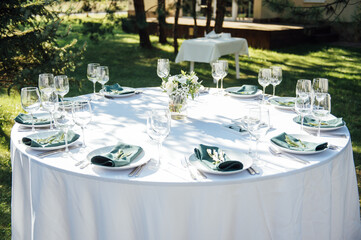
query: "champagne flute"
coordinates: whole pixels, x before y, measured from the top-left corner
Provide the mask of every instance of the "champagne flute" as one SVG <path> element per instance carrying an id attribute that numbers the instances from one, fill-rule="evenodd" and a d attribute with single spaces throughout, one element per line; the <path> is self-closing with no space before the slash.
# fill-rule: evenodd
<path id="1" fill-rule="evenodd" d="M 218 95 L 218 89 L 219 91 L 218 84 L 219 80 L 221 79 L 224 74 L 224 64 L 219 62 L 216 62 L 212 63 L 212 76 L 216 81 L 216 88 L 217 92 L 216 92 Z"/>
<path id="2" fill-rule="evenodd" d="M 85 100 L 86 101 L 76 101 L 73 103 L 72 114 L 75 124 L 81 127 L 83 136 L 83 140 L 82 149 L 84 149 L 86 148 L 85 137 L 85 126 L 90 123 L 90 122 L 92 118 L 92 110 L 91 105 L 89 101 Z"/>
<path id="3" fill-rule="evenodd" d="M 162 143 L 167 136 L 168 136 L 170 132 L 171 122 L 171 117 L 170 113 L 168 109 L 160 109 L 158 110 L 152 110 L 152 111 L 148 113 L 147 124 L 147 133 L 150 138 L 158 143 L 158 160 L 154 167 L 156 167 L 160 166 L 161 162 Z"/>
<path id="4" fill-rule="evenodd" d="M 157 66 L 157 73 L 158 77 L 162 78 L 161 79 L 165 78 L 169 75 L 170 71 L 170 66 L 169 59 L 158 59 Z"/>
<path id="5" fill-rule="evenodd" d="M 228 66 L 228 61 L 226 60 L 220 60 L 216 61 L 223 64 L 223 73 L 220 80 L 221 80 L 221 93 L 223 93 L 223 79 L 227 76 L 229 67 Z"/>
<path id="6" fill-rule="evenodd" d="M 276 86 L 280 84 L 282 81 L 282 68 L 277 66 L 272 66 L 270 67 L 271 71 L 271 77 L 270 82 L 273 86 L 273 98 L 275 95 L 275 90 Z"/>
<path id="7" fill-rule="evenodd" d="M 24 110 L 30 114 L 32 118 L 32 132 L 36 131 L 35 130 L 34 123 L 34 118 L 33 113 L 37 111 L 40 108 L 41 104 L 41 100 L 38 88 L 36 87 L 26 87 L 21 89 L 21 103 L 23 110 Z"/>
<path id="8" fill-rule="evenodd" d="M 89 63 L 87 66 L 87 77 L 89 81 L 93 82 L 93 92 L 92 99 L 95 100 L 97 99 L 96 95 L 96 91 L 97 73 L 97 67 L 101 66 L 100 65 L 99 63 Z"/>
<path id="9" fill-rule="evenodd" d="M 54 75 L 50 73 L 41 73 L 43 74 L 39 74 L 38 86 L 41 93 L 43 93 L 48 96 L 55 91 L 55 88 Z"/>
<path id="10" fill-rule="evenodd" d="M 103 100 L 105 100 L 104 91 L 104 84 L 108 82 L 109 80 L 109 68 L 106 66 L 100 66 L 98 67 L 97 68 L 97 80 L 102 86 L 102 91 Z"/>
<path id="11" fill-rule="evenodd" d="M 59 95 L 60 95 L 61 99 L 62 106 L 63 108 L 65 107 L 64 102 L 64 97 L 69 91 L 69 81 L 67 76 L 65 75 L 57 75 L 59 76 L 55 76 L 54 81 L 55 79 L 55 93 Z"/>
<path id="12" fill-rule="evenodd" d="M 265 91 L 266 87 L 270 84 L 271 73 L 271 69 L 267 68 L 261 68 L 259 71 L 258 78 L 258 82 L 263 88 L 262 99 L 262 103 L 264 103 Z"/>
<path id="13" fill-rule="evenodd" d="M 48 95 L 44 93 L 41 94 L 42 103 L 42 107 L 47 111 L 50 113 L 51 118 L 50 125 L 50 129 L 53 129 L 54 119 L 54 112 L 57 111 L 58 107 L 58 98 L 57 94 L 54 93 L 56 92 L 53 92 L 49 95 Z"/>
<path id="14" fill-rule="evenodd" d="M 312 97 L 310 91 L 309 93 L 303 92 L 298 91 L 299 94 L 296 96 L 295 103 L 295 111 L 300 115 L 301 119 L 301 124 L 300 129 L 301 133 L 303 131 L 303 127 L 304 117 L 312 112 Z"/>
<path id="15" fill-rule="evenodd" d="M 318 98 L 315 94 L 314 98 L 312 110 L 312 115 L 317 119 L 318 123 L 318 127 L 317 136 L 320 137 L 320 132 L 321 120 L 329 115 L 331 111 L 331 98 L 330 94 L 326 93 L 325 93 L 323 98 Z"/>
<path id="16" fill-rule="evenodd" d="M 322 101 L 325 97 L 328 91 L 328 79 L 324 78 L 316 78 L 314 79 L 313 80 L 313 86 L 312 84 L 314 94 L 318 101 Z"/>

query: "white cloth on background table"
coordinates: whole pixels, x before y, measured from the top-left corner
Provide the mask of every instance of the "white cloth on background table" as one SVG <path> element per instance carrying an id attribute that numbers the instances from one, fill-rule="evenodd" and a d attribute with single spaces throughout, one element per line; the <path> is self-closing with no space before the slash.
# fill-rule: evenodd
<path id="1" fill-rule="evenodd" d="M 196 182 L 191 179 L 188 172 L 180 163 L 183 158 L 193 153 L 193 149 L 200 143 L 247 152 L 249 145 L 247 134 L 240 134 L 222 126 L 239 117 L 242 109 L 253 101 L 229 97 L 204 94 L 194 101 L 189 100 L 188 121 L 172 121 L 171 133 L 164 142 L 162 158 L 169 162 L 168 168 L 156 171 L 146 168 L 138 178 L 128 178 L 129 171 L 107 171 L 91 166 L 84 169 L 74 166 L 75 161 L 54 155 L 41 159 L 34 156 L 37 152 L 19 144 L 18 140 L 32 132 L 20 132 L 18 123 L 14 125 L 11 136 L 12 184 L 12 240 L 34 239 L 38 240 L 95 239 L 176 239 L 297 239 L 360 239 L 361 235 L 358 192 L 350 138 L 324 138 L 330 143 L 343 147 L 337 151 L 327 150 L 322 153 L 300 157 L 309 160 L 311 164 L 305 165 L 271 155 L 268 151 L 269 139 L 282 132 L 299 133 L 299 126 L 291 120 L 296 113 L 270 108 L 271 120 L 274 128 L 259 145 L 261 158 L 271 163 L 261 167 L 261 174 L 252 176 L 246 171 L 237 174 L 224 176 L 207 174 L 208 179 Z M 146 133 L 146 111 L 154 108 L 167 106 L 168 97 L 157 88 L 146 88 L 143 93 L 129 97 L 92 103 L 94 114 L 92 121 L 86 130 L 87 148 L 92 149 L 114 144 L 119 141 L 142 146 L 150 156 L 157 157 L 157 145 L 151 142 Z M 349 134 L 347 128 L 343 127 L 336 132 Z"/>

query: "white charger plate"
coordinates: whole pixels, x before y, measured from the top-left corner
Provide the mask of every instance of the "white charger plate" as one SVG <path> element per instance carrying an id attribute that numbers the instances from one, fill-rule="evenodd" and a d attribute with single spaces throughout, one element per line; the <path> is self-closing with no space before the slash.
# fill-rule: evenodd
<path id="1" fill-rule="evenodd" d="M 294 97 L 272 97 L 267 101 L 269 101 L 271 105 L 275 106 L 277 108 L 281 109 L 290 110 L 294 109 L 294 106 L 291 106 L 281 105 L 276 102 L 270 100 L 283 99 L 288 99 L 288 101 L 296 100 L 295 99 Z"/>
<path id="2" fill-rule="evenodd" d="M 105 97 L 117 98 L 128 97 L 134 95 L 135 95 L 136 89 L 128 87 L 124 87 L 122 88 L 126 91 L 133 91 L 132 93 L 120 94 L 111 94 L 107 92 L 106 93 L 103 89 L 101 90 L 100 91 L 101 94 L 104 94 Z"/>
<path id="3" fill-rule="evenodd" d="M 34 117 L 36 117 L 40 118 L 45 116 L 49 116 L 49 120 L 50 118 L 50 114 L 45 112 L 41 112 L 43 113 L 33 113 Z M 48 127 L 50 126 L 50 123 L 46 123 L 48 124 L 40 124 L 34 125 L 35 128 L 39 128 Z M 17 122 L 20 126 L 25 127 L 31 128 L 32 126 L 32 124 L 25 124 Z M 29 113 L 28 115 L 30 115 Z"/>
<path id="4" fill-rule="evenodd" d="M 134 168 L 143 164 L 144 163 L 148 162 L 150 159 L 144 149 L 143 147 L 143 151 L 129 164 L 124 166 L 116 167 L 104 166 L 93 164 L 92 165 L 92 166 L 103 169 L 110 170 L 123 170 L 127 169 Z M 114 146 L 109 146 L 96 149 L 90 152 L 87 156 L 87 159 L 90 163 L 93 156 L 104 154 L 109 152 L 116 146 L 112 145 Z"/>
<path id="5" fill-rule="evenodd" d="M 32 134 L 31 134 L 25 137 L 33 137 L 31 136 L 42 138 L 44 138 L 55 134 L 60 131 L 58 130 L 49 130 L 51 131 L 40 132 Z M 62 145 L 51 147 L 37 147 L 27 146 L 30 148 L 34 150 L 38 150 L 42 151 L 53 150 L 64 148 L 65 148 L 65 144 L 63 145 Z M 68 147 L 76 143 L 80 136 L 77 138 L 72 142 L 68 143 Z"/>
<path id="6" fill-rule="evenodd" d="M 270 141 L 272 145 L 285 152 L 302 155 L 308 155 L 317 154 L 325 151 L 329 148 L 322 149 L 324 150 L 314 151 L 299 151 L 286 148 L 278 145 Z M 302 140 L 300 141 L 305 141 L 317 143 L 322 143 L 325 141 L 322 141 L 322 142 L 315 137 L 314 136 L 298 134 L 289 134 L 296 138 Z"/>
<path id="7" fill-rule="evenodd" d="M 262 94 L 262 90 L 258 89 L 256 93 L 255 94 L 245 95 L 247 94 L 242 95 L 244 94 L 235 94 L 230 92 L 232 91 L 236 91 L 241 87 L 229 87 L 231 88 L 227 88 L 224 90 L 228 93 L 227 94 L 233 97 L 242 98 L 253 98 L 258 96 Z"/>
<path id="8" fill-rule="evenodd" d="M 341 128 L 345 126 L 345 122 L 344 125 L 336 127 L 331 127 L 325 128 L 327 127 L 322 127 L 322 126 L 321 124 L 320 130 L 321 132 L 326 131 L 333 131 Z M 303 125 L 303 128 L 307 130 L 318 131 L 318 126 L 309 126 Z M 328 120 L 330 120 L 336 118 L 334 115 L 330 115 Z M 299 124 L 301 123 L 297 123 L 296 120 L 298 117 L 299 116 L 295 117 L 294 116 L 293 120 L 295 123 Z"/>
<path id="9" fill-rule="evenodd" d="M 233 171 L 225 171 L 225 172 L 213 170 L 203 165 L 197 157 L 193 154 L 189 156 L 189 160 L 192 165 L 199 170 L 203 172 L 218 175 L 226 175 L 238 173 L 248 169 L 248 168 L 252 166 L 253 162 L 252 158 L 248 155 L 243 153 L 243 152 L 229 150 L 225 149 L 227 150 L 223 150 L 231 160 L 240 162 L 243 164 L 243 168 L 239 170 Z"/>

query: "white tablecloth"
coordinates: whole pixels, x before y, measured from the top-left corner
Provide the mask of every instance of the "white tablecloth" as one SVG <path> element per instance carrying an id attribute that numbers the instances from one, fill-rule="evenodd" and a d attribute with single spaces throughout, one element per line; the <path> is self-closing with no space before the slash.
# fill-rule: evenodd
<path id="1" fill-rule="evenodd" d="M 261 175 L 251 175 L 246 171 L 237 174 L 224 176 L 208 174 L 208 180 L 192 181 L 188 172 L 181 164 L 181 159 L 190 155 L 197 144 L 202 143 L 247 152 L 249 144 L 247 136 L 225 129 L 222 125 L 239 116 L 244 106 L 252 102 L 226 96 L 214 96 L 206 93 L 195 101 L 189 100 L 188 121 L 172 121 L 171 133 L 164 142 L 163 159 L 168 161 L 168 167 L 157 171 L 146 168 L 138 178 L 128 178 L 129 170 L 119 171 L 106 171 L 91 166 L 81 170 L 74 165 L 75 161 L 54 155 L 41 159 L 35 156 L 37 152 L 19 144 L 19 139 L 30 133 L 21 130 L 16 123 L 11 134 L 12 184 L 12 239 L 60 240 L 71 239 L 155 239 L 291 239 L 361 239 L 358 192 L 350 138 L 324 137 L 328 142 L 342 146 L 340 151 L 327 150 L 323 153 L 301 157 L 310 161 L 308 166 L 284 158 L 272 156 L 268 151 L 269 138 L 284 131 L 290 133 L 299 132 L 299 126 L 291 121 L 295 114 L 270 107 L 272 124 L 274 128 L 260 144 L 260 157 L 268 163 L 261 167 Z M 158 89 L 148 88 L 144 93 L 125 98 L 107 100 L 103 102 L 93 103 L 94 117 L 86 132 L 86 139 L 89 149 L 94 149 L 121 141 L 142 146 L 149 156 L 156 156 L 156 145 L 150 141 L 145 131 L 146 111 L 152 108 L 167 105 L 167 96 Z M 346 127 L 336 131 L 349 134 Z"/>

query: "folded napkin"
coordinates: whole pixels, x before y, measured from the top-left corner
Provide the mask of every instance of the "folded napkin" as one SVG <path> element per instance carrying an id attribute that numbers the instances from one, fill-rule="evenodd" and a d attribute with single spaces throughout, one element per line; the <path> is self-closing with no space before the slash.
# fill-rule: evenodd
<path id="1" fill-rule="evenodd" d="M 140 146 L 130 145 L 122 143 L 118 143 L 110 152 L 104 154 L 93 156 L 91 159 L 91 163 L 96 165 L 114 167 L 118 167 L 127 165 L 131 163 L 143 150 Z"/>
<path id="2" fill-rule="evenodd" d="M 200 144 L 199 147 L 194 149 L 195 156 L 198 158 L 203 165 L 213 170 L 218 171 L 234 171 L 243 169 L 243 165 L 242 163 L 238 161 L 234 161 L 230 160 L 228 156 L 225 154 L 223 154 L 224 161 L 222 162 L 218 162 L 218 163 L 208 154 L 207 150 L 209 149 L 213 152 L 216 151 L 219 155 L 220 149 L 217 147 Z"/>
<path id="3" fill-rule="evenodd" d="M 21 113 L 14 119 L 15 121 L 15 122 L 26 125 L 32 125 L 32 118 L 30 114 L 27 114 Z M 36 117 L 35 115 L 34 118 L 34 125 L 39 125 L 50 124 L 50 120 L 51 118 L 49 114 L 44 114 L 44 115 Z"/>
<path id="4" fill-rule="evenodd" d="M 113 85 L 108 85 L 104 86 L 104 90 L 106 93 L 113 94 L 121 95 L 124 94 L 132 93 L 135 91 L 130 89 L 125 89 L 122 87 L 117 83 Z"/>
<path id="5" fill-rule="evenodd" d="M 229 124 L 225 125 L 225 127 L 233 130 L 239 132 L 244 132 L 248 131 L 241 126 L 235 123 L 231 123 L 233 124 Z"/>
<path id="6" fill-rule="evenodd" d="M 223 32 L 218 34 L 213 30 L 207 34 L 205 34 L 205 38 L 213 39 L 218 38 L 231 38 L 231 34 L 229 33 L 223 33 Z"/>
<path id="7" fill-rule="evenodd" d="M 252 95 L 256 93 L 258 89 L 258 87 L 254 85 L 244 85 L 242 86 L 236 90 L 230 91 L 229 92 L 234 94 L 247 95 Z"/>
<path id="8" fill-rule="evenodd" d="M 285 98 L 278 97 L 280 98 L 273 98 L 269 99 L 269 102 L 277 105 L 282 106 L 294 107 L 295 103 L 295 98 L 287 97 L 283 97 Z"/>
<path id="9" fill-rule="evenodd" d="M 321 123 L 320 127 L 323 128 L 331 128 L 343 126 L 345 124 L 342 118 L 336 118 L 334 119 L 333 119 L 325 121 L 321 121 Z M 306 116 L 305 115 L 303 124 L 306 126 L 313 127 L 318 127 L 318 120 L 315 119 L 310 116 Z M 301 118 L 302 117 L 298 116 L 294 118 L 294 121 L 299 124 L 301 124 Z"/>
<path id="10" fill-rule="evenodd" d="M 319 151 L 324 149 L 327 148 L 328 144 L 327 142 L 321 143 L 315 143 L 311 142 L 303 141 L 285 133 L 283 133 L 279 135 L 272 138 L 271 137 L 271 141 L 277 145 L 291 150 L 309 152 Z"/>
<path id="11" fill-rule="evenodd" d="M 39 134 L 35 134 L 25 137 L 22 138 L 22 142 L 26 145 L 32 147 L 55 147 L 65 145 L 65 134 L 63 131 L 59 131 L 49 136 L 43 137 Z M 69 129 L 67 136 L 68 144 L 69 144 L 77 140 L 80 136 L 80 135 L 70 130 Z"/>

